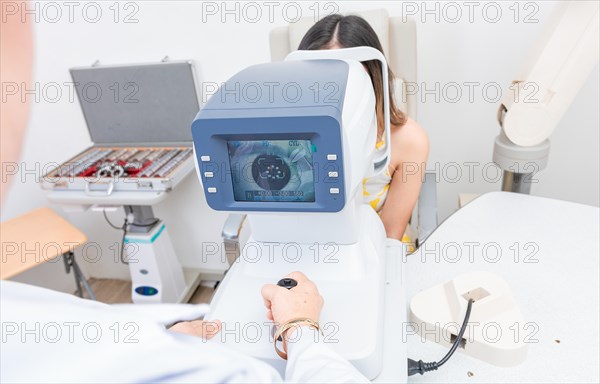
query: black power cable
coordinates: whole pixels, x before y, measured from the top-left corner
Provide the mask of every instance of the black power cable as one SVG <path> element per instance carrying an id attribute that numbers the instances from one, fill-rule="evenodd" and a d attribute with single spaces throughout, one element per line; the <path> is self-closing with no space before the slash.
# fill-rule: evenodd
<path id="1" fill-rule="evenodd" d="M 130 224 L 140 227 L 151 227 L 157 224 L 161 220 L 157 218 L 157 219 L 151 223 L 147 224 L 138 224 L 130 223 L 125 215 L 123 226 L 119 227 L 113 224 L 108 218 L 105 210 L 103 210 L 103 215 L 107 223 L 113 228 L 117 230 L 122 230 L 123 232 L 120 248 L 120 259 L 121 263 L 128 265 L 130 263 L 125 260 L 124 254 L 125 242 L 125 236 L 126 238 L 128 228 Z"/>
<path id="2" fill-rule="evenodd" d="M 147 224 L 143 224 L 131 223 L 133 225 L 139 227 L 151 227 L 155 225 L 160 222 L 160 219 L 158 218 L 152 222 Z M 133 214 L 133 208 L 129 206 L 128 206 L 130 215 L 131 214 Z M 127 219 L 126 217 L 125 219 Z"/>
<path id="3" fill-rule="evenodd" d="M 103 215 L 106 221 L 112 228 L 123 231 L 123 234 L 121 239 L 120 250 L 120 255 L 119 255 L 121 263 L 126 264 L 130 264 L 125 260 L 124 255 L 124 249 L 125 239 L 127 232 L 128 223 L 127 216 L 125 216 L 123 226 L 119 227 L 113 224 L 108 218 L 106 212 L 106 210 L 103 210 Z"/>
<path id="4" fill-rule="evenodd" d="M 454 353 L 460 344 L 461 342 L 468 323 L 474 299 L 469 299 L 465 316 L 463 323 L 456 339 L 447 354 L 438 362 L 431 362 L 427 363 L 422 361 L 423 360 L 416 361 L 409 358 L 408 361 L 408 377 L 418 373 L 422 375 L 427 372 L 431 371 L 436 370 L 448 361 L 449 359 Z"/>

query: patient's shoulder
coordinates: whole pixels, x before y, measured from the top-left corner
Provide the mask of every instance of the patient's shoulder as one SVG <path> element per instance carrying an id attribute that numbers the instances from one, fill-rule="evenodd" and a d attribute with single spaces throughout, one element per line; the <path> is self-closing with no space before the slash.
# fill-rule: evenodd
<path id="1" fill-rule="evenodd" d="M 409 161 L 426 161 L 429 151 L 429 141 L 428 136 L 424 129 L 414 120 L 408 117 L 406 123 L 402 126 L 392 125 L 391 133 L 392 149 L 395 153 L 397 159 L 402 162 Z"/>

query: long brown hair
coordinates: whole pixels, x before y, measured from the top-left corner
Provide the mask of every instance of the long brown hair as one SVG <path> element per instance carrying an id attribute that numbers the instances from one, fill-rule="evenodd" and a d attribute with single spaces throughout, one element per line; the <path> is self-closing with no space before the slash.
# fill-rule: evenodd
<path id="1" fill-rule="evenodd" d="M 308 30 L 299 44 L 298 50 L 312 50 L 329 49 L 336 45 L 345 48 L 364 46 L 370 46 L 383 53 L 382 46 L 376 33 L 366 20 L 361 17 L 353 15 L 343 16 L 339 14 L 334 14 L 321 19 Z M 381 64 L 377 59 L 363 62 L 371 78 L 376 98 L 376 110 L 379 134 L 383 131 L 384 125 L 383 96 L 383 84 Z M 394 75 L 388 65 L 388 75 L 390 110 L 390 122 L 394 125 L 403 126 L 407 120 L 405 115 L 396 105 L 394 98 Z"/>

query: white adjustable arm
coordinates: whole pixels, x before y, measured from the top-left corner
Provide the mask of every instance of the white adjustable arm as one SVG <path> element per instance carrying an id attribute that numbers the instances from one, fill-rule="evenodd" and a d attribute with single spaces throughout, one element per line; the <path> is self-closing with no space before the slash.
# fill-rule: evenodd
<path id="1" fill-rule="evenodd" d="M 513 89 L 505 95 L 499 114 L 499 120 L 507 137 L 514 143 L 521 146 L 533 146 L 541 143 L 549 137 L 598 62 L 600 41 L 599 21 L 600 15 L 600 3 L 596 1 L 564 1 L 557 5 L 542 33 L 521 71 L 513 82 Z"/>

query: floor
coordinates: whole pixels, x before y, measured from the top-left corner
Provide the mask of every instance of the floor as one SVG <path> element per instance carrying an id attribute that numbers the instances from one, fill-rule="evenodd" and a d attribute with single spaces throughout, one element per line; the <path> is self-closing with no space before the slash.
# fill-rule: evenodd
<path id="1" fill-rule="evenodd" d="M 92 278 L 87 280 L 98 301 L 110 304 L 121 303 L 131 303 L 131 282 L 122 280 L 110 279 L 96 279 Z M 214 293 L 214 289 L 212 288 L 200 285 L 192 296 L 188 302 L 194 304 L 209 303 Z"/>

